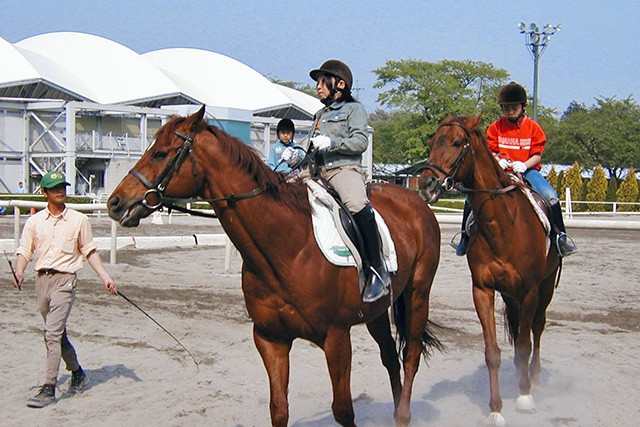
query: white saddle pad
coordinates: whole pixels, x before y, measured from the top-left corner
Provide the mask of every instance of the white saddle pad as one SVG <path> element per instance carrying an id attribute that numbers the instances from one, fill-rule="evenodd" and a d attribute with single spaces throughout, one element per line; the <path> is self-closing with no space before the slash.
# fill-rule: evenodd
<path id="1" fill-rule="evenodd" d="M 357 250 L 342 228 L 338 215 L 338 205 L 325 188 L 312 180 L 307 180 L 309 202 L 312 207 L 312 219 L 314 235 L 323 255 L 333 264 L 339 266 L 354 266 L 361 270 L 362 261 Z M 382 250 L 387 268 L 389 272 L 395 272 L 398 268 L 395 247 L 387 226 L 380 214 L 374 209 L 376 221 L 382 242 Z"/>

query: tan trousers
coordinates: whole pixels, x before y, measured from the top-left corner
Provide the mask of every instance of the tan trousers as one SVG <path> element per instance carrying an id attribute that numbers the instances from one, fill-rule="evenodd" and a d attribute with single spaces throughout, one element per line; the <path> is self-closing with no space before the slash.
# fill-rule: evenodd
<path id="1" fill-rule="evenodd" d="M 362 168 L 357 166 L 347 166 L 328 170 L 323 168 L 321 172 L 322 176 L 333 186 L 350 212 L 355 214 L 361 211 L 369 202 L 366 192 L 365 181 L 365 177 Z"/>
<path id="2" fill-rule="evenodd" d="M 38 307 L 44 321 L 44 339 L 47 351 L 46 363 L 45 384 L 56 385 L 61 358 L 65 361 L 67 370 L 74 371 L 80 367 L 75 350 L 66 336 L 66 323 L 75 298 L 76 282 L 76 275 L 67 273 L 43 274 L 38 273 L 36 279 L 36 295 Z"/>

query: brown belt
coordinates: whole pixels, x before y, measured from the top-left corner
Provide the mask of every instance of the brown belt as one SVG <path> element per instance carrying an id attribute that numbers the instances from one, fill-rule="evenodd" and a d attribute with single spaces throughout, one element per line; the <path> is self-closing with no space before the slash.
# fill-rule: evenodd
<path id="1" fill-rule="evenodd" d="M 41 269 L 36 272 L 40 275 L 47 274 L 45 275 L 61 274 L 65 274 L 67 273 L 63 272 L 53 269 Z"/>

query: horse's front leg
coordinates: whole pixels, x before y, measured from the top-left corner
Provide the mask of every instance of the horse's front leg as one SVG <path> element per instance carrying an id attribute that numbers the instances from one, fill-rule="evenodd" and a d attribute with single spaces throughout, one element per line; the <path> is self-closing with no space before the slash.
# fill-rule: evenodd
<path id="1" fill-rule="evenodd" d="M 488 369 L 490 382 L 490 409 L 489 424 L 499 426 L 505 426 L 505 420 L 501 414 L 502 404 L 499 382 L 499 370 L 501 362 L 501 352 L 497 343 L 495 322 L 494 303 L 495 291 L 492 289 L 479 287 L 475 282 L 473 288 L 473 296 L 475 308 L 482 327 L 485 346 L 485 362 Z"/>
<path id="2" fill-rule="evenodd" d="M 530 393 L 531 385 L 529 374 L 529 359 L 531 355 L 531 336 L 532 324 L 538 305 L 538 287 L 534 286 L 529 291 L 525 297 L 521 305 L 518 334 L 515 343 L 515 355 L 514 360 L 519 378 L 520 395 L 516 402 L 516 409 L 520 412 L 530 413 L 535 409 L 533 399 Z"/>
<path id="3" fill-rule="evenodd" d="M 350 380 L 352 353 L 350 334 L 350 330 L 330 329 L 327 333 L 323 347 L 332 384 L 333 394 L 332 408 L 335 420 L 340 424 L 344 426 L 355 426 L 354 419 L 354 414 L 350 386 Z"/>
<path id="4" fill-rule="evenodd" d="M 289 377 L 289 355 L 292 343 L 275 342 L 264 338 L 254 326 L 253 335 L 255 344 L 261 356 L 268 375 L 270 387 L 270 409 L 271 421 L 273 426 L 287 426 L 289 417 L 287 396 Z"/>

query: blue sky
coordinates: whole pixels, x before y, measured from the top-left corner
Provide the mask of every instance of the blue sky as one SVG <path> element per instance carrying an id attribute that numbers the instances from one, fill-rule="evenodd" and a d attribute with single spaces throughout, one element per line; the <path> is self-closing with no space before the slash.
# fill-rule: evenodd
<path id="1" fill-rule="evenodd" d="M 377 107 L 374 69 L 383 66 L 387 60 L 417 59 L 435 62 L 445 59 L 484 61 L 507 70 L 512 78 L 533 90 L 533 61 L 516 26 L 519 21 L 561 24 L 562 30 L 553 37 L 540 62 L 539 79 L 539 103 L 562 112 L 572 100 L 593 106 L 596 97 L 638 98 L 640 94 L 640 58 L 637 47 L 640 43 L 640 0 L 609 1 L 462 1 L 343 1 L 334 2 L 288 1 L 208 1 L 198 0 L 100 1 L 40 0 L 20 1 L 0 0 L 0 37 L 12 43 L 34 35 L 57 31 L 79 31 L 106 37 L 141 53 L 168 47 L 187 47 L 207 49 L 233 57 L 269 77 L 309 83 L 308 71 L 330 58 L 340 58 L 351 66 L 360 99 L 370 112 Z"/>

